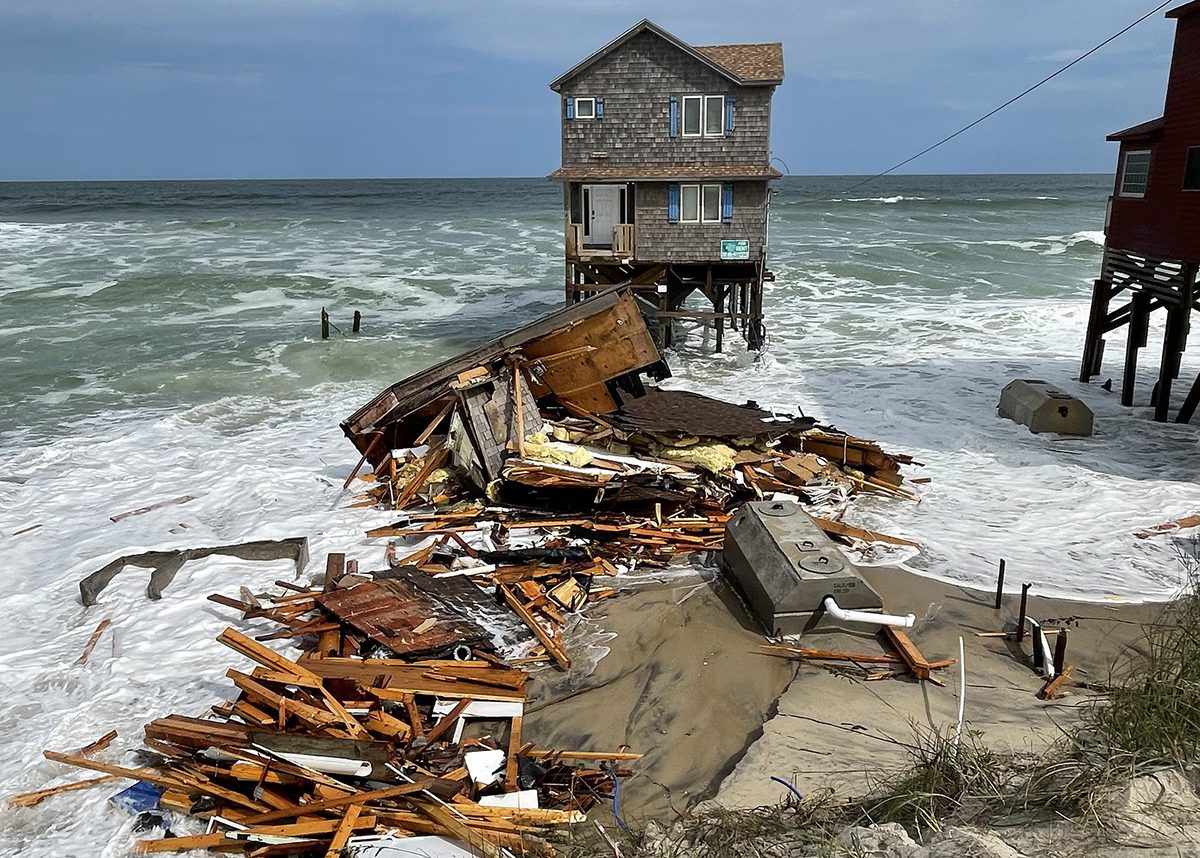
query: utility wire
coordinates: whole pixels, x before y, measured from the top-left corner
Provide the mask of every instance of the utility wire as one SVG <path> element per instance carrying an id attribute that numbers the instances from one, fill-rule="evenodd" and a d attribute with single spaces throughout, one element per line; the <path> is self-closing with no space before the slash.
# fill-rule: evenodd
<path id="1" fill-rule="evenodd" d="M 1166 0 L 1144 14 L 1133 22 L 1065 65 L 1000 105 L 944 138 L 908 158 L 885 170 L 861 181 L 841 192 L 843 196 L 848 193 L 895 171 L 959 136 L 1017 101 L 1063 73 L 1126 33 L 1176 0 Z"/>

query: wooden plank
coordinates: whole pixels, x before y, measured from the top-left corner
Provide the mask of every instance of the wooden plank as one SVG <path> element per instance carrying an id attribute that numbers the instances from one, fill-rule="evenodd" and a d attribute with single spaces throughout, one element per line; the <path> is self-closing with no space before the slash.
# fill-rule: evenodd
<path id="1" fill-rule="evenodd" d="M 449 454 L 449 448 L 443 444 L 439 444 L 435 447 L 431 447 L 422 458 L 422 462 L 417 472 L 397 495 L 392 506 L 397 509 L 403 508 L 419 490 L 433 472 L 444 464 Z"/>
<path id="2" fill-rule="evenodd" d="M 362 808 L 361 804 L 352 804 L 347 809 L 335 832 L 326 854 L 326 858 L 336 858 L 340 855 L 357 823 Z M 370 827 L 374 827 L 373 819 Z"/>
<path id="3" fill-rule="evenodd" d="M 930 665 L 926 660 L 906 633 L 900 629 L 892 626 L 883 626 L 883 632 L 913 675 L 922 680 L 930 679 Z"/>
<path id="4" fill-rule="evenodd" d="M 137 516 L 172 505 L 185 504 L 195 499 L 195 496 L 189 495 L 184 495 L 175 498 L 158 502 L 127 512 L 110 517 L 110 521 L 115 523 L 131 517 Z"/>
<path id="5" fill-rule="evenodd" d="M 77 665 L 81 665 L 85 664 L 96 646 L 102 634 L 111 624 L 111 618 L 103 618 L 95 629 L 86 644 L 81 654 L 75 663 Z"/>
<path id="6" fill-rule="evenodd" d="M 425 747 L 436 742 L 452 728 L 469 705 L 473 702 L 471 698 L 463 698 L 454 706 L 452 710 L 439 720 L 435 726 L 429 730 L 425 737 Z"/>
<path id="7" fill-rule="evenodd" d="M 512 591 L 508 585 L 499 584 L 498 588 L 505 601 L 530 629 L 559 665 L 564 669 L 570 669 L 571 661 L 557 641 L 536 619 L 529 610 Z"/>
<path id="8" fill-rule="evenodd" d="M 286 810 L 276 810 L 247 817 L 240 822 L 246 825 L 259 825 L 280 820 L 295 818 L 302 815 L 307 816 L 320 812 L 348 807 L 352 805 L 362 805 L 415 794 L 427 788 L 430 784 L 431 779 L 370 791 L 358 792 L 329 799 L 311 802 Z"/>
<path id="9" fill-rule="evenodd" d="M 145 854 L 206 849 L 210 850 L 223 846 L 231 846 L 236 847 L 237 851 L 242 851 L 242 845 L 229 838 L 222 832 L 210 834 L 152 839 L 139 841 L 134 847 L 134 851 L 139 854 Z"/>
<path id="10" fill-rule="evenodd" d="M 443 829 L 445 833 L 460 840 L 474 852 L 484 858 L 502 858 L 503 854 L 501 847 L 486 834 L 468 826 L 439 804 L 431 800 L 424 800 L 412 798 L 410 802 L 414 807 Z"/>
<path id="11" fill-rule="evenodd" d="M 1036 695 L 1038 699 L 1048 700 L 1053 699 L 1070 677 L 1074 670 L 1074 666 L 1068 665 L 1056 676 L 1046 681 Z"/>
<path id="12" fill-rule="evenodd" d="M 511 719 L 510 731 L 506 756 L 506 763 L 504 783 L 508 789 L 514 791 L 519 789 L 518 782 L 518 757 L 522 742 L 523 716 L 518 716 Z"/>
<path id="13" fill-rule="evenodd" d="M 815 524 L 827 533 L 869 542 L 880 542 L 894 545 L 920 548 L 919 543 L 906 539 L 868 530 L 844 523 L 814 516 L 810 516 Z"/>
<path id="14" fill-rule="evenodd" d="M 1135 532 L 1135 538 L 1144 539 L 1166 533 L 1172 533 L 1182 529 L 1187 529 L 1200 526 L 1200 515 L 1189 515 L 1176 520 L 1157 525 Z"/>
<path id="15" fill-rule="evenodd" d="M 86 756 L 106 748 L 119 736 L 116 730 L 111 730 L 103 736 L 78 750 L 76 754 Z"/>
<path id="16" fill-rule="evenodd" d="M 37 805 L 49 797 L 63 793 L 70 792 L 120 780 L 124 776 L 113 774 L 109 774 L 98 778 L 65 784 L 58 786 L 9 796 L 5 801 L 10 805 L 16 807 L 31 807 Z"/>

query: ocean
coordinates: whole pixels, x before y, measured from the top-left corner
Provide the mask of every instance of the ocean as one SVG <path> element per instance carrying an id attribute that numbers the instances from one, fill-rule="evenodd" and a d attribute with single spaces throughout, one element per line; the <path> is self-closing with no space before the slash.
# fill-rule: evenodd
<path id="1" fill-rule="evenodd" d="M 204 596 L 289 575 L 288 564 L 255 566 L 217 557 L 185 566 L 160 603 L 146 602 L 144 571 L 119 574 L 95 609 L 79 605 L 77 580 L 126 552 L 288 536 L 310 536 L 314 562 L 333 549 L 376 564 L 384 551 L 362 532 L 390 519 L 386 512 L 346 508 L 340 485 L 357 458 L 337 424 L 382 387 L 470 345 L 559 307 L 563 296 L 561 193 L 541 179 L 0 184 L 0 629 L 0 736 L 0 770 L 11 789 L 36 789 L 62 769 L 37 758 L 42 747 L 79 748 L 117 723 L 132 747 L 141 724 L 168 711 L 200 712 L 223 687 L 211 666 L 229 661 L 212 639 L 232 617 Z M 917 458 L 920 502 L 864 497 L 851 506 L 846 520 L 921 542 L 922 551 L 871 552 L 863 562 L 899 562 L 920 574 L 989 588 L 1004 557 L 1010 586 L 1097 600 L 1165 598 L 1180 584 L 1179 543 L 1133 538 L 1139 528 L 1200 511 L 1195 427 L 1153 424 L 1147 398 L 1157 354 L 1152 330 L 1136 409 L 1121 408 L 1117 394 L 1075 381 L 1111 180 L 1110 176 L 892 176 L 845 193 L 855 178 L 791 176 L 779 182 L 772 207 L 767 350 L 756 359 L 735 339 L 726 354 L 711 354 L 702 331 L 690 331 L 667 356 L 678 386 L 804 413 Z M 1098 414 L 1094 438 L 1038 437 L 995 415 L 1000 389 L 1018 377 L 1044 379 L 1082 397 Z M 0 844 L 30 839 L 24 855 L 63 854 L 63 844 L 113 829 L 100 798 L 79 799 L 68 809 L 0 810 Z M 73 663 L 101 618 L 113 623 L 88 665 Z M 1123 342 L 1110 342 L 1103 378 L 1119 375 Z M 114 522 L 118 514 L 188 495 L 192 499 Z M 322 306 L 339 329 L 328 342 L 318 336 Z M 1187 355 L 1178 397 L 1200 367 Z M 354 310 L 362 312 L 362 332 L 349 332 Z M 36 839 L 54 825 L 53 843 Z"/>

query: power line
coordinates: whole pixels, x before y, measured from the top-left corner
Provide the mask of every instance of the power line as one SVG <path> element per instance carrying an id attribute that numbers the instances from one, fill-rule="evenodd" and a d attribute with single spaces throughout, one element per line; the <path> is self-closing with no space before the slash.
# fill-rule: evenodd
<path id="1" fill-rule="evenodd" d="M 852 191 L 891 173 L 930 152 L 964 133 L 1017 101 L 1063 73 L 1126 33 L 1176 0 L 1166 0 L 1147 12 L 1133 22 L 1065 65 L 1000 105 L 949 135 L 921 151 L 885 170 L 861 181 L 841 192 L 843 196 Z"/>

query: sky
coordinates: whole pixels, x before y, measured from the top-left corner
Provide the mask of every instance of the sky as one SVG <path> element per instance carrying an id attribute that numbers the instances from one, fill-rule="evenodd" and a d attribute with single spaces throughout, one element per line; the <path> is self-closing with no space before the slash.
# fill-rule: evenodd
<path id="1" fill-rule="evenodd" d="M 980 116 L 1157 6 L 1148 0 L 777 0 L 441 0 L 0 0 L 0 180 L 351 177 L 540 176 L 559 166 L 559 107 L 548 82 L 645 16 L 692 44 L 782 41 L 787 75 L 774 97 L 772 152 L 792 174 L 871 174 L 885 169 Z M 1158 13 L 1114 43 L 964 136 L 905 167 L 909 173 L 1112 172 L 1117 151 L 1104 135 L 1161 114 L 1175 22 Z"/>

